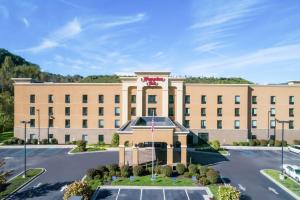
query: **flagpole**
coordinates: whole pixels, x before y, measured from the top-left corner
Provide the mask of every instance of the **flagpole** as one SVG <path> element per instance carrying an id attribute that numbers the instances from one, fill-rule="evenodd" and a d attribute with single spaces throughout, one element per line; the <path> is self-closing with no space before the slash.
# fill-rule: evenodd
<path id="1" fill-rule="evenodd" d="M 153 136 L 154 129 L 153 131 L 154 127 L 154 112 L 153 110 L 152 123 L 152 129 L 151 127 L 152 135 L 152 180 L 154 180 L 154 134 Z"/>

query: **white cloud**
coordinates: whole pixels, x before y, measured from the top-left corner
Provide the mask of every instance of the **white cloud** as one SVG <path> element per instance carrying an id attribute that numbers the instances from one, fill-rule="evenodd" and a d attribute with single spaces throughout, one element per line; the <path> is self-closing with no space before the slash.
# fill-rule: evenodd
<path id="1" fill-rule="evenodd" d="M 26 51 L 34 53 L 37 53 L 42 51 L 48 49 L 54 48 L 59 46 L 59 43 L 54 41 L 48 40 L 44 40 L 42 43 L 36 46 L 29 48 L 21 50 L 18 51 Z"/>
<path id="2" fill-rule="evenodd" d="M 58 41 L 67 40 L 72 38 L 77 35 L 81 33 L 82 30 L 80 22 L 79 22 L 76 18 L 69 22 L 65 25 L 57 30 L 52 34 L 51 34 L 50 38 L 51 38 Z"/>
<path id="3" fill-rule="evenodd" d="M 24 22 L 25 27 L 27 27 L 27 29 L 30 25 L 29 20 L 28 22 L 27 18 L 23 17 L 22 20 L 23 24 Z"/>

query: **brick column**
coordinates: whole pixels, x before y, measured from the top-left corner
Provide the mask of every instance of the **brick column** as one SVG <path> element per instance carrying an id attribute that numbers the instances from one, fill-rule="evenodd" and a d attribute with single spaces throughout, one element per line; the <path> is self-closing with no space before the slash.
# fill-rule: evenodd
<path id="1" fill-rule="evenodd" d="M 123 145 L 119 145 L 119 165 L 120 167 L 125 165 L 125 146 Z"/>
<path id="2" fill-rule="evenodd" d="M 135 145 L 132 149 L 132 166 L 136 166 L 139 165 L 139 148 L 136 146 Z"/>
<path id="3" fill-rule="evenodd" d="M 187 165 L 187 146 L 185 145 L 181 145 L 181 163 L 185 165 L 186 167 Z"/>
<path id="4" fill-rule="evenodd" d="M 172 166 L 173 164 L 173 148 L 172 144 L 168 144 L 167 149 L 167 165 Z"/>

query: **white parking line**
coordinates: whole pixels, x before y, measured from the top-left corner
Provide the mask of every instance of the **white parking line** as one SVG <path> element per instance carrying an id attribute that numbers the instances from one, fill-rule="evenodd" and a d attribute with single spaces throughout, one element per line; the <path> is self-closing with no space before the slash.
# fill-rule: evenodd
<path id="1" fill-rule="evenodd" d="M 165 189 L 163 187 L 163 196 L 164 200 L 166 199 L 165 194 Z"/>
<path id="2" fill-rule="evenodd" d="M 140 198 L 140 200 L 142 200 L 142 197 L 143 189 L 141 189 Z"/>
<path id="3" fill-rule="evenodd" d="M 277 196 L 279 194 L 274 188 L 270 187 L 268 187 L 268 190 L 276 194 Z"/>
<path id="4" fill-rule="evenodd" d="M 238 184 L 239 189 L 243 191 L 247 191 L 245 190 L 247 189 L 240 184 Z"/>
<path id="5" fill-rule="evenodd" d="M 185 189 L 185 190 L 188 200 L 190 200 L 189 196 L 187 192 L 187 189 Z"/>
<path id="6" fill-rule="evenodd" d="M 118 200 L 118 197 L 120 192 L 120 188 L 119 188 L 116 198 L 116 200 Z"/>
<path id="7" fill-rule="evenodd" d="M 42 183 L 38 183 L 35 187 L 34 185 L 33 188 L 37 188 L 42 185 Z"/>

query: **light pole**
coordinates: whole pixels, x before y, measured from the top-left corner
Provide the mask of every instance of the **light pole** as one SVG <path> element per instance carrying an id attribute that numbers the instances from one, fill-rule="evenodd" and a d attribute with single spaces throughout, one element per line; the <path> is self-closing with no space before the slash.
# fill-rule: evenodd
<path id="1" fill-rule="evenodd" d="M 152 139 L 152 176 L 151 180 L 154 181 L 154 110 L 153 113 L 151 125 Z"/>
<path id="2" fill-rule="evenodd" d="M 281 152 L 282 156 L 281 154 L 281 177 L 279 178 L 283 179 L 283 149 L 284 135 L 284 125 L 285 123 L 289 124 L 290 123 L 289 119 L 288 121 L 280 120 L 276 119 L 276 122 L 281 123 L 282 127 L 282 137 L 281 148 L 282 146 Z"/>
<path id="3" fill-rule="evenodd" d="M 40 109 L 37 109 L 38 117 L 38 142 L 40 145 Z"/>
<path id="4" fill-rule="evenodd" d="M 268 137 L 267 137 L 269 141 L 270 137 L 270 116 L 271 112 L 272 111 L 268 110 Z"/>
<path id="5" fill-rule="evenodd" d="M 50 143 L 49 139 L 51 138 L 49 138 L 50 132 L 50 119 L 54 119 L 53 115 L 51 114 L 49 114 L 48 117 L 48 130 L 47 137 L 48 145 Z"/>
<path id="6" fill-rule="evenodd" d="M 23 124 L 24 124 L 24 173 L 23 178 L 26 178 L 26 132 L 27 124 L 30 124 L 30 121 L 24 121 L 26 120 L 20 122 Z"/>

